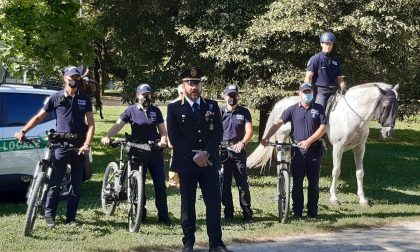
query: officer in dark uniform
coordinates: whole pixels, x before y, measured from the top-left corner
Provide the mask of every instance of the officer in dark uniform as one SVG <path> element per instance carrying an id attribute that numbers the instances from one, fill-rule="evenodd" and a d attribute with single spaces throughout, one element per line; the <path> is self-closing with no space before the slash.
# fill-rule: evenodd
<path id="1" fill-rule="evenodd" d="M 55 112 L 57 117 L 57 121 L 56 131 L 65 134 L 60 134 L 64 138 L 59 140 L 63 143 L 71 144 L 79 149 L 76 153 L 74 149 L 62 148 L 55 149 L 54 168 L 49 183 L 50 187 L 47 196 L 45 208 L 45 218 L 46 222 L 49 227 L 54 227 L 57 207 L 59 202 L 59 197 L 60 187 L 67 168 L 67 164 L 71 165 L 71 173 L 72 193 L 68 196 L 67 215 L 66 222 L 73 226 L 77 225 L 76 218 L 76 214 L 80 199 L 82 180 L 86 164 L 86 157 L 89 153 L 95 130 L 91 100 L 87 95 L 77 89 L 78 82 L 81 82 L 81 76 L 76 67 L 66 67 L 63 78 L 65 85 L 64 90 L 58 92 L 52 95 L 39 113 L 30 120 L 17 135 L 18 140 L 24 139 L 26 133 L 33 128 L 45 118 L 50 112 Z"/>
<path id="2" fill-rule="evenodd" d="M 246 161 L 247 157 L 246 153 L 245 146 L 250 140 L 253 133 L 252 120 L 251 115 L 248 109 L 242 106 L 238 105 L 239 95 L 237 85 L 228 85 L 224 91 L 224 98 L 227 104 L 221 108 L 223 131 L 223 142 L 226 144 L 231 146 L 234 151 L 228 151 L 228 156 L 226 160 L 223 164 L 223 183 L 222 202 L 225 208 L 224 211 L 224 220 L 230 222 L 233 218 L 234 209 L 231 189 L 232 183 L 232 173 L 234 177 L 239 191 L 239 200 L 245 222 L 251 222 L 253 213 L 251 207 L 251 197 L 249 188 Z"/>
<path id="3" fill-rule="evenodd" d="M 320 160 L 322 153 L 322 145 L 319 140 L 326 131 L 326 119 L 323 107 L 319 104 L 313 103 L 313 86 L 309 83 L 302 83 L 299 88 L 299 94 L 301 101 L 285 110 L 279 119 L 277 119 L 269 130 L 267 134 L 261 141 L 262 145 L 267 146 L 269 138 L 285 123 L 291 122 L 294 141 L 300 148 L 292 148 L 292 157 L 291 164 L 293 180 L 293 187 L 292 191 L 293 207 L 294 216 L 298 219 L 302 217 L 304 199 L 303 192 L 303 181 L 306 174 L 308 182 L 308 190 L 307 213 L 309 218 L 317 218 L 318 214 L 319 183 L 320 165 Z"/>
<path id="4" fill-rule="evenodd" d="M 151 89 L 149 84 L 140 84 L 136 90 L 138 103 L 127 107 L 113 126 L 100 141 L 105 145 L 109 144 L 111 138 L 121 130 L 126 123 L 130 123 L 132 132 L 132 141 L 139 143 L 145 143 L 159 139 L 158 146 L 162 148 L 167 146 L 167 133 L 162 114 L 159 108 L 151 103 Z M 145 183 L 146 175 L 148 168 L 152 177 L 155 191 L 155 204 L 158 211 L 158 222 L 167 225 L 173 224 L 168 215 L 167 197 L 165 181 L 165 175 L 163 149 L 152 149 L 152 153 L 147 164 L 143 166 L 143 183 Z M 144 208 L 142 219 L 145 222 L 146 214 L 146 209 Z M 138 167 L 139 163 L 134 165 Z M 145 197 L 143 202 L 146 202 Z"/>
<path id="5" fill-rule="evenodd" d="M 322 105 L 325 109 L 329 97 L 337 91 L 337 87 L 340 87 L 343 92 L 345 90 L 346 86 L 342 72 L 341 61 L 331 55 L 331 52 L 336 41 L 334 34 L 330 32 L 326 32 L 321 35 L 320 40 L 322 51 L 311 57 L 307 63 L 306 74 L 304 82 L 315 84 L 314 92 L 315 90 L 315 103 Z"/>
<path id="6" fill-rule="evenodd" d="M 196 213 L 195 209 L 197 184 L 199 184 L 201 189 L 204 202 L 206 206 L 206 220 L 210 251 L 228 251 L 222 241 L 221 218 L 221 198 L 219 190 L 218 170 L 221 164 L 218 149 L 222 139 L 223 132 L 219 107 L 216 101 L 205 99 L 201 97 L 201 78 L 203 75 L 203 70 L 193 67 L 182 72 L 180 76 L 184 87 L 185 93 L 183 98 L 179 101 L 168 105 L 167 120 L 168 133 L 170 141 L 173 146 L 173 155 L 171 169 L 179 174 L 181 199 L 181 223 L 184 236 L 182 240 L 184 245 L 183 251 L 193 251 L 193 247 L 195 242 L 196 220 Z"/>

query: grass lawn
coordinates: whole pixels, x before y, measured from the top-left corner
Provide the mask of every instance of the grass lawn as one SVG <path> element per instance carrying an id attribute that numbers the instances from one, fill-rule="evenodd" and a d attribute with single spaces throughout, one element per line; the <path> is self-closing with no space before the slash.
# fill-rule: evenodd
<path id="1" fill-rule="evenodd" d="M 320 182 L 320 192 L 319 212 L 322 219 L 317 221 L 306 219 L 281 225 L 277 220 L 277 211 L 275 199 L 275 179 L 273 175 L 261 176 L 258 170 L 250 170 L 250 180 L 252 204 L 255 214 L 255 222 L 251 224 L 242 224 L 237 189 L 233 189 L 236 210 L 234 222 L 228 225 L 223 223 L 223 238 L 226 244 L 233 242 L 252 242 L 258 239 L 268 239 L 275 236 L 285 236 L 291 234 L 336 231 L 347 228 L 362 227 L 370 228 L 388 223 L 411 220 L 420 220 L 420 118 L 418 116 L 397 124 L 394 138 L 386 141 L 381 141 L 377 123 L 373 122 L 365 156 L 365 193 L 372 206 L 365 208 L 359 206 L 356 194 L 356 180 L 352 152 L 345 153 L 338 191 L 338 198 L 343 203 L 339 206 L 331 206 L 328 201 L 332 164 L 331 153 L 327 153 L 322 162 L 322 172 Z M 66 205 L 62 201 L 59 207 L 56 228 L 49 230 L 41 218 L 37 218 L 32 237 L 23 237 L 21 233 L 26 205 L 22 202 L 0 202 L 0 248 L 4 251 L 145 251 L 153 250 L 164 251 L 179 251 L 182 246 L 182 233 L 180 225 L 180 197 L 177 189 L 168 188 L 168 205 L 171 216 L 175 223 L 173 227 L 159 226 L 155 224 L 157 220 L 157 212 L 154 205 L 153 186 L 150 180 L 146 181 L 148 218 L 146 223 L 142 225 L 139 233 L 133 234 L 128 232 L 127 207 L 123 204 L 118 207 L 115 215 L 110 217 L 103 214 L 100 207 L 100 189 L 104 169 L 109 162 L 117 159 L 118 150 L 105 147 L 99 144 L 100 137 L 110 128 L 125 107 L 104 107 L 105 120 L 96 115 L 96 124 L 97 128 L 94 147 L 94 162 L 95 172 L 91 180 L 83 184 L 83 193 L 77 218 L 83 225 L 73 228 L 64 225 Z M 197 246 L 207 247 L 207 241 L 204 204 L 200 198 L 197 202 Z M 255 134 L 253 140 L 248 148 L 249 154 L 257 145 L 257 138 Z M 254 124 L 258 125 L 258 114 L 254 112 Z M 164 114 L 167 108 L 161 107 Z M 127 126 L 122 132 L 130 130 Z M 258 128 L 254 127 L 256 133 Z"/>

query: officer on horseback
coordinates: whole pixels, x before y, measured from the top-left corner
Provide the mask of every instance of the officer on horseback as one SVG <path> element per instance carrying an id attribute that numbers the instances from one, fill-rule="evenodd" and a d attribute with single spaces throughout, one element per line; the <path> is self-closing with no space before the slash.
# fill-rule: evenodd
<path id="1" fill-rule="evenodd" d="M 325 109 L 329 97 L 335 93 L 338 87 L 340 87 L 343 93 L 346 87 L 346 83 L 342 74 L 342 69 L 340 60 L 330 54 L 336 41 L 336 38 L 332 32 L 324 32 L 320 38 L 320 44 L 322 51 L 312 56 L 307 63 L 306 73 L 304 82 L 315 85 L 314 89 L 315 95 L 315 103 L 322 105 Z"/>

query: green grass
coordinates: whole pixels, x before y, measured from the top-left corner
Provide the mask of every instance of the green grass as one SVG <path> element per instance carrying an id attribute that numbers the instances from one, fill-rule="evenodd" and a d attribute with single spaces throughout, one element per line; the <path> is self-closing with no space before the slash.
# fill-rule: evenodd
<path id="1" fill-rule="evenodd" d="M 255 214 L 255 224 L 242 224 L 236 188 L 233 188 L 236 221 L 229 225 L 223 223 L 223 239 L 228 244 L 232 242 L 253 242 L 256 238 L 282 236 L 292 234 L 335 231 L 347 228 L 362 227 L 370 228 L 388 223 L 411 220 L 420 220 L 420 150 L 420 127 L 418 122 L 420 118 L 416 117 L 403 122 L 398 122 L 394 138 L 382 142 L 376 123 L 372 125 L 364 162 L 365 168 L 365 192 L 372 206 L 365 208 L 359 206 L 356 191 L 355 169 L 351 152 L 345 153 L 338 191 L 341 206 L 333 206 L 328 203 L 332 164 L 330 152 L 323 158 L 320 185 L 321 190 L 319 208 L 322 219 L 317 221 L 305 219 L 284 224 L 279 223 L 276 216 L 277 212 L 275 197 L 275 178 L 271 175 L 261 176 L 258 170 L 250 170 L 250 180 L 252 204 Z M 127 231 L 127 210 L 124 204 L 118 206 L 115 216 L 106 216 L 101 212 L 99 196 L 102 176 L 107 163 L 117 159 L 117 149 L 106 148 L 99 144 L 100 137 L 110 128 L 124 108 L 120 107 L 104 107 L 105 120 L 96 116 L 96 132 L 94 148 L 94 164 L 95 172 L 91 180 L 83 184 L 83 194 L 77 219 L 84 224 L 74 229 L 64 225 L 66 204 L 60 202 L 57 228 L 49 230 L 40 217 L 36 222 L 32 237 L 23 237 L 21 233 L 26 205 L 22 202 L 0 202 L 0 247 L 5 251 L 125 251 L 129 250 L 142 251 L 157 250 L 180 251 L 182 233 L 180 225 L 180 197 L 177 189 L 168 188 L 168 204 L 170 213 L 175 223 L 174 227 L 156 226 L 157 212 L 154 205 L 153 186 L 150 180 L 146 181 L 148 218 L 138 234 L 132 234 Z M 197 244 L 207 248 L 204 203 L 200 198 L 197 202 Z M 249 153 L 258 145 L 256 132 L 248 149 Z M 254 124 L 258 125 L 258 116 L 254 112 Z M 128 125 L 122 132 L 129 131 Z M 170 158 L 166 152 L 166 161 Z M 165 115 L 166 108 L 161 108 Z"/>

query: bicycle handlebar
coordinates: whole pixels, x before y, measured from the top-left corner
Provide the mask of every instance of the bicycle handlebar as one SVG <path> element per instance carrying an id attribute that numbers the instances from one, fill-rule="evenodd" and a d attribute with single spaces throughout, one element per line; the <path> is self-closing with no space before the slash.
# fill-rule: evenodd
<path id="1" fill-rule="evenodd" d="M 277 142 L 268 142 L 269 147 L 270 146 L 279 147 L 286 147 L 288 146 L 300 148 L 299 146 L 293 143 L 289 143 L 283 142 L 280 143 L 276 141 Z"/>

